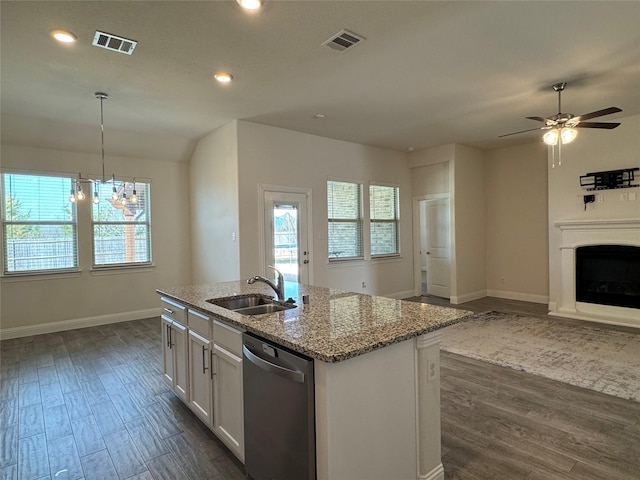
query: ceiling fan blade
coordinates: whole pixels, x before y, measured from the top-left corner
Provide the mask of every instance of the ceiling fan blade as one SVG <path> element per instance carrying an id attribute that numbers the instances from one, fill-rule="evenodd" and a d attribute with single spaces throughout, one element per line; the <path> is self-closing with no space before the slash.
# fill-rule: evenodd
<path id="1" fill-rule="evenodd" d="M 604 109 L 585 114 L 573 118 L 572 120 L 577 121 L 581 121 L 586 120 L 597 117 L 611 114 L 623 111 L 617 107 L 610 107 L 605 109 Z"/>
<path id="2" fill-rule="evenodd" d="M 523 133 L 533 131 L 540 130 L 544 130 L 552 128 L 550 127 L 540 127 L 538 128 L 534 128 L 520 131 L 502 135 L 499 136 L 499 138 L 509 136 Z"/>
<path id="3" fill-rule="evenodd" d="M 525 117 L 528 119 L 539 121 L 545 123 L 546 121 L 547 120 L 541 117 L 536 116 L 534 117 Z"/>
<path id="4" fill-rule="evenodd" d="M 613 129 L 619 126 L 621 123 L 611 122 L 612 123 L 604 122 L 581 122 L 573 128 L 592 128 L 609 129 Z"/>

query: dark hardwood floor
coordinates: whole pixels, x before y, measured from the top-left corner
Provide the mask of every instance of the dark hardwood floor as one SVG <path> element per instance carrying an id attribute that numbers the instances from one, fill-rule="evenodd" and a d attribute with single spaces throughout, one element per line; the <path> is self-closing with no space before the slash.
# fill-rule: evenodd
<path id="1" fill-rule="evenodd" d="M 38 480 L 43 479 L 195 479 L 237 480 L 245 478 L 242 465 L 210 431 L 165 387 L 161 376 L 159 319 L 155 318 L 3 341 L 0 345 L 0 479 Z M 640 479 L 640 404 L 624 400 L 443 352 L 441 365 L 443 462 L 447 480 L 596 480 Z M 501 309 L 492 305 L 479 311 Z"/>

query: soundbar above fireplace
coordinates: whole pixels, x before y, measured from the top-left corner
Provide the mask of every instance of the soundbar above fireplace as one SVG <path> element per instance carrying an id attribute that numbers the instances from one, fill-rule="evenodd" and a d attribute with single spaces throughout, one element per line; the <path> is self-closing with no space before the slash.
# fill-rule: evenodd
<path id="1" fill-rule="evenodd" d="M 576 301 L 596 304 L 640 309 L 640 247 L 624 245 L 590 245 L 576 248 Z"/>

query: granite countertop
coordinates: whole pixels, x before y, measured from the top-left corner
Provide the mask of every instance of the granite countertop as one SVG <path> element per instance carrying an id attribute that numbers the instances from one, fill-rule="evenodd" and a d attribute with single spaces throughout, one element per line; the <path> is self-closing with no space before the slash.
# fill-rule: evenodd
<path id="1" fill-rule="evenodd" d="M 243 315 L 210 303 L 205 300 L 241 295 L 258 294 L 274 295 L 273 289 L 263 283 L 247 284 L 245 280 L 220 283 L 196 285 L 158 289 L 158 293 L 230 324 L 318 360 L 326 362 L 339 362 L 458 322 L 473 312 L 469 311 L 325 288 L 291 283 L 286 284 L 285 298 L 292 297 L 298 307 L 280 312 L 251 316 Z M 309 304 L 303 304 L 303 295 L 309 295 Z"/>

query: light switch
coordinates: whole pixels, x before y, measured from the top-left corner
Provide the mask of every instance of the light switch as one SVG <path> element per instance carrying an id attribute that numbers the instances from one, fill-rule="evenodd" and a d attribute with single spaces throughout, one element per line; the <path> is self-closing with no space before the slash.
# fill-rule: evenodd
<path id="1" fill-rule="evenodd" d="M 232 242 L 235 242 L 236 240 L 236 232 L 232 232 L 231 234 L 231 238 Z"/>

